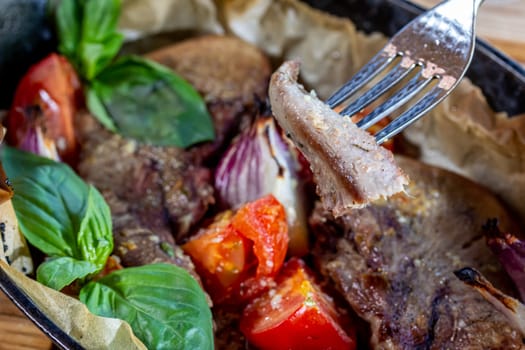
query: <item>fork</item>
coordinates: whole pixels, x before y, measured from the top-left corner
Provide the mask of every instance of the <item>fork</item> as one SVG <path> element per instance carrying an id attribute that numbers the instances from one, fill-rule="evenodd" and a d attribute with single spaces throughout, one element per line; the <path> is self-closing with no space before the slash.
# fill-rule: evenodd
<path id="1" fill-rule="evenodd" d="M 341 110 L 340 115 L 351 116 L 361 111 L 390 90 L 396 90 L 393 94 L 357 123 L 358 127 L 367 129 L 399 108 L 413 100 L 412 105 L 375 134 L 376 141 L 380 144 L 391 138 L 419 119 L 440 102 L 456 87 L 464 75 L 472 59 L 475 45 L 475 24 L 478 9 L 484 0 L 448 0 L 441 3 L 413 20 L 391 38 L 384 48 L 378 53 L 346 83 L 325 102 L 332 108 L 341 107 L 350 97 L 355 99 Z M 361 95 L 357 93 L 375 77 L 380 80 Z"/>

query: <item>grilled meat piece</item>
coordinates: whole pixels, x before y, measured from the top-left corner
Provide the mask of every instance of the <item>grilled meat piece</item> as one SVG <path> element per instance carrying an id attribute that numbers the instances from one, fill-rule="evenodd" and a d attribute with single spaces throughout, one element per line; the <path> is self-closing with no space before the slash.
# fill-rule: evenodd
<path id="1" fill-rule="evenodd" d="M 208 35 L 191 39 L 165 47 L 147 54 L 146 57 L 156 61 L 172 69 L 189 81 L 203 96 L 206 102 L 226 101 L 239 99 L 246 104 L 253 103 L 254 97 L 264 98 L 267 93 L 268 82 L 271 72 L 270 64 L 266 56 L 256 47 L 235 37 L 227 36 Z"/>
<path id="2" fill-rule="evenodd" d="M 153 229 L 143 222 L 135 215 L 131 204 L 116 197 L 115 193 L 111 191 L 104 191 L 102 193 L 111 209 L 112 217 L 115 252 L 119 257 L 123 266 L 138 266 L 160 262 L 172 263 L 185 269 L 192 274 L 197 281 L 201 279 L 196 272 L 195 267 L 192 261 L 174 241 L 173 235 L 167 226 L 159 226 Z"/>
<path id="3" fill-rule="evenodd" d="M 157 261 L 171 261 L 193 272 L 193 265 L 176 245 L 187 237 L 193 225 L 201 219 L 214 201 L 210 170 L 202 164 L 211 158 L 239 129 L 239 124 L 243 118 L 251 119 L 256 112 L 258 100 L 265 100 L 270 73 L 270 65 L 267 58 L 253 46 L 231 37 L 205 36 L 184 41 L 153 52 L 146 56 L 173 69 L 192 84 L 203 96 L 214 121 L 217 136 L 215 141 L 183 150 L 172 147 L 156 147 L 139 144 L 108 132 L 89 114 L 79 114 L 76 121 L 81 152 L 78 170 L 82 177 L 96 186 L 104 195 L 112 210 L 116 251 L 125 265 L 140 265 Z"/>
<path id="4" fill-rule="evenodd" d="M 326 208 L 331 208 L 335 216 L 340 216 L 353 207 L 362 207 L 373 201 L 402 191 L 408 180 L 403 173 L 396 165 L 392 153 L 377 144 L 373 136 L 357 127 L 349 118 L 342 117 L 313 95 L 306 92 L 302 86 L 297 83 L 299 68 L 298 62 L 290 61 L 284 63 L 272 76 L 270 84 L 269 93 L 272 110 L 279 123 L 309 161 L 317 184 L 317 190 Z"/>
<path id="5" fill-rule="evenodd" d="M 507 295 L 492 286 L 492 284 L 477 271 L 469 267 L 467 267 L 454 272 L 455 274 L 462 282 L 478 291 L 483 297 L 505 316 L 506 316 L 510 323 L 514 325 L 515 328 L 520 330 L 523 336 L 525 336 L 525 305 L 518 300 Z"/>
<path id="6" fill-rule="evenodd" d="M 268 58 L 256 47 L 237 38 L 228 36 L 207 35 L 202 37 L 194 38 L 159 49 L 145 56 L 172 69 L 187 80 L 202 94 L 214 121 L 216 136 L 215 141 L 197 149 L 192 149 L 191 153 L 196 153 L 198 159 L 208 159 L 232 137 L 238 132 L 239 126 L 245 125 L 242 121 L 253 118 L 253 113 L 258 107 L 258 102 L 266 100 L 271 68 Z"/>
<path id="7" fill-rule="evenodd" d="M 242 312 L 238 310 L 229 310 L 228 308 L 224 308 L 220 306 L 215 306 L 212 310 L 215 323 L 215 349 L 220 350 L 244 350 L 251 349 L 255 350 L 253 346 L 250 345 L 240 330 L 240 320 Z"/>
<path id="8" fill-rule="evenodd" d="M 213 190 L 211 183 L 211 175 L 208 169 L 192 163 L 189 154 L 182 150 L 172 147 L 156 147 L 138 144 L 134 141 L 125 139 L 104 129 L 100 123 L 87 113 L 77 115 L 76 120 L 79 140 L 82 148 L 78 170 L 81 177 L 93 184 L 104 194 L 109 203 L 112 213 L 114 225 L 114 234 L 117 241 L 120 234 L 119 230 L 135 230 L 139 227 L 152 231 L 159 237 L 159 241 L 172 244 L 183 239 L 189 232 L 192 226 L 204 216 L 210 204 L 214 203 Z M 120 216 L 132 215 L 135 223 L 130 227 L 120 223 Z M 135 264 L 146 263 L 139 259 Z M 145 254 L 151 256 L 151 251 Z"/>
<path id="9" fill-rule="evenodd" d="M 322 273 L 332 280 L 356 313 L 371 324 L 371 347 L 378 349 L 521 349 L 525 347 L 520 332 L 499 312 L 478 293 L 461 282 L 454 275 L 455 270 L 468 266 L 478 269 L 502 291 L 512 292 L 512 284 L 485 243 L 482 228 L 488 218 L 497 218 L 503 230 L 512 230 L 516 228 L 506 211 L 492 195 L 478 185 L 451 173 L 405 158 L 398 158 L 397 162 L 408 174 L 412 180 L 406 194 L 399 194 L 382 203 L 377 203 L 362 209 L 357 209 L 336 220 L 318 204 L 310 221 L 317 240 L 313 253 Z"/>

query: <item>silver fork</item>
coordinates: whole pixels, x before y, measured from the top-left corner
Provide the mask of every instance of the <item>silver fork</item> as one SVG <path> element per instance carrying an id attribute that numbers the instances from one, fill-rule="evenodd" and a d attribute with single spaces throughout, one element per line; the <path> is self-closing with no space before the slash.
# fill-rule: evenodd
<path id="1" fill-rule="evenodd" d="M 485 0 L 450 0 L 444 1 L 415 19 L 408 24 L 392 38 L 382 50 L 378 53 L 343 86 L 325 102 L 332 108 L 340 106 L 351 97 L 358 97 L 339 113 L 345 116 L 351 116 L 368 106 L 389 90 L 396 88 L 396 92 L 356 124 L 361 128 L 366 129 L 393 112 L 427 89 L 408 109 L 375 134 L 377 143 L 382 143 L 396 135 L 421 117 L 445 98 L 457 85 L 464 75 L 472 59 L 475 43 L 475 25 L 478 8 Z M 361 95 L 355 94 L 366 84 L 379 75 L 383 76 L 380 81 Z"/>

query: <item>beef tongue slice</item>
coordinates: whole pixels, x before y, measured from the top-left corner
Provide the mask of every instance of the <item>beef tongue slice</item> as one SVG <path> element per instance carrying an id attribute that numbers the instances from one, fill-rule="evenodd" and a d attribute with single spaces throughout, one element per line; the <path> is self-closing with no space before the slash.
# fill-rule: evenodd
<path id="1" fill-rule="evenodd" d="M 481 229 L 488 218 L 497 218 L 503 227 L 514 227 L 512 221 L 497 200 L 479 186 L 450 173 L 411 160 L 400 158 L 398 163 L 412 179 L 406 194 L 399 194 L 382 203 L 377 203 L 362 209 L 356 209 L 337 219 L 318 204 L 310 220 L 317 239 L 314 255 L 322 273 L 335 283 L 336 287 L 359 316 L 368 321 L 371 327 L 371 346 L 379 349 L 525 349 L 520 333 L 507 322 L 506 318 L 474 290 L 470 289 L 455 277 L 453 271 L 466 266 L 475 267 L 501 289 L 512 293 L 512 286 L 494 257 L 486 246 Z"/>

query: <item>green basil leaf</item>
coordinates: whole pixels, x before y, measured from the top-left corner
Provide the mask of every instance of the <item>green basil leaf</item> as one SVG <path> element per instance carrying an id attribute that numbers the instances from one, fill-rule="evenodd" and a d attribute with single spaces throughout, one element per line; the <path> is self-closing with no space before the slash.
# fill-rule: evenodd
<path id="1" fill-rule="evenodd" d="M 107 38 L 112 36 L 117 33 L 117 27 L 120 14 L 121 4 L 121 0 L 84 0 L 83 12 L 84 12 L 82 27 L 82 39 L 88 42 L 104 42 Z"/>
<path id="2" fill-rule="evenodd" d="M 123 35 L 117 32 L 117 25 L 120 14 L 120 0 L 85 0 L 84 11 L 82 26 L 82 36 L 79 51 L 82 75 L 86 79 L 90 81 L 110 63 L 116 56 L 122 45 L 123 39 Z"/>
<path id="3" fill-rule="evenodd" d="M 128 322 L 131 326 L 136 336 L 150 349 L 213 349 L 212 315 L 203 291 L 197 282 L 188 272 L 181 268 L 173 265 L 160 263 L 115 271 L 99 280 L 90 282 L 81 289 L 79 297 L 92 313 L 102 316 L 119 318 Z"/>
<path id="4" fill-rule="evenodd" d="M 86 94 L 85 92 L 86 100 L 86 104 L 91 113 L 100 121 L 102 125 L 104 125 L 107 129 L 116 133 L 117 132 L 117 128 L 113 121 L 107 112 L 102 102 L 97 94 L 91 86 L 85 86 Z"/>
<path id="5" fill-rule="evenodd" d="M 117 25 L 120 14 L 121 0 L 61 0 L 56 9 L 56 20 L 59 43 L 59 51 L 67 57 L 75 66 L 79 74 L 85 79 L 89 81 L 105 68 L 116 56 L 122 45 L 123 37 L 117 30 Z"/>
<path id="6" fill-rule="evenodd" d="M 80 47 L 81 53 L 80 57 L 81 61 L 81 69 L 83 77 L 88 81 L 92 79 L 111 62 L 118 52 L 122 44 L 122 35 L 115 35 L 102 42 L 82 42 Z"/>
<path id="7" fill-rule="evenodd" d="M 9 147 L 2 146 L 2 163 L 15 191 L 12 201 L 22 232 L 33 245 L 49 256 L 74 256 L 78 255 L 75 236 L 85 211 L 85 205 L 86 185 L 67 165 Z"/>
<path id="8" fill-rule="evenodd" d="M 1 153 L 2 163 L 14 189 L 15 193 L 12 200 L 21 231 L 30 243 L 50 257 L 69 257 L 92 264 L 99 270 L 102 269 L 113 248 L 112 223 L 109 208 L 100 193 L 92 186 L 87 184 L 66 164 L 57 162 L 9 147 L 2 146 Z"/>
<path id="9" fill-rule="evenodd" d="M 113 249 L 112 222 L 109 208 L 99 191 L 92 186 L 88 186 L 88 192 L 86 200 L 86 209 L 79 228 L 76 239 L 80 255 L 83 260 L 92 263 L 100 269 L 103 268 L 109 255 L 110 255 Z"/>
<path id="10" fill-rule="evenodd" d="M 91 274 L 98 272 L 99 268 L 98 266 L 87 261 L 76 260 L 76 259 L 69 257 L 59 257 L 57 258 L 53 258 L 46 261 L 39 265 L 36 276 L 39 282 L 47 286 L 56 290 L 60 290 L 74 281 L 85 277 Z"/>
<path id="11" fill-rule="evenodd" d="M 203 100 L 196 90 L 186 81 L 167 68 L 153 62 L 134 56 L 129 56 L 121 59 L 109 66 L 92 81 L 89 89 L 90 93 L 97 95 L 90 97 L 91 103 L 87 106 L 93 106 L 93 101 L 96 101 L 95 109 L 91 111 L 104 125 L 108 125 L 108 116 L 112 123 L 122 135 L 143 142 L 160 146 L 175 146 L 184 148 L 196 143 L 213 139 L 214 135 L 213 123 Z M 101 113 L 100 103 L 104 108 L 105 112 Z"/>
<path id="12" fill-rule="evenodd" d="M 82 13 L 79 0 L 61 0 L 56 10 L 56 22 L 58 41 L 58 50 L 64 55 L 76 66 L 78 65 L 76 53 L 77 51 L 77 45 L 80 40 L 81 32 L 81 25 Z"/>

